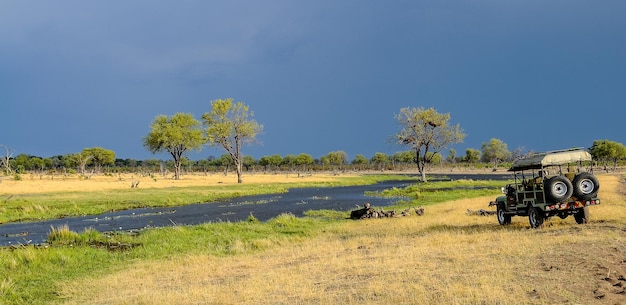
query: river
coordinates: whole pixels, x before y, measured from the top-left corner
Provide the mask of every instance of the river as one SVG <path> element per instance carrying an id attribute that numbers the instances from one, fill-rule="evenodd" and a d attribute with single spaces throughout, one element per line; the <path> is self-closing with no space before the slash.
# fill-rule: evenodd
<path id="1" fill-rule="evenodd" d="M 290 213 L 299 217 L 309 210 L 329 209 L 346 212 L 347 218 L 350 211 L 368 202 L 373 206 L 382 207 L 394 204 L 400 198 L 389 198 L 365 196 L 365 192 L 376 192 L 395 187 L 399 188 L 406 187 L 417 180 L 403 180 L 401 181 L 386 181 L 371 185 L 317 188 L 294 188 L 285 193 L 238 197 L 228 200 L 206 203 L 194 204 L 176 207 L 135 209 L 96 215 L 39 221 L 11 223 L 0 225 L 0 246 L 5 246 L 44 243 L 51 229 L 66 226 L 72 231 L 81 232 L 90 228 L 103 232 L 140 230 L 145 228 L 181 225 L 194 225 L 204 223 L 228 221 L 233 222 L 245 220 L 251 215 L 261 221 L 266 221 L 283 213 Z M 510 179 L 511 175 L 467 175 L 455 174 L 445 176 L 452 179 L 488 179 L 497 180 Z"/>

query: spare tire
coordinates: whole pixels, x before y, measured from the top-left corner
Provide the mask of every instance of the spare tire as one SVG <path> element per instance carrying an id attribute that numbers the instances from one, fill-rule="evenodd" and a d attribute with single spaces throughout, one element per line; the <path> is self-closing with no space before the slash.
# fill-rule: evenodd
<path id="1" fill-rule="evenodd" d="M 555 176 L 551 178 L 544 181 L 544 188 L 547 199 L 552 202 L 562 202 L 566 200 L 572 196 L 573 192 L 573 186 L 571 182 L 566 177 L 562 176 Z"/>
<path id="2" fill-rule="evenodd" d="M 597 196 L 597 193 L 599 189 L 599 182 L 597 178 L 592 174 L 588 172 L 583 172 L 576 175 L 573 180 L 573 195 L 579 199 L 584 200 L 588 200 Z"/>

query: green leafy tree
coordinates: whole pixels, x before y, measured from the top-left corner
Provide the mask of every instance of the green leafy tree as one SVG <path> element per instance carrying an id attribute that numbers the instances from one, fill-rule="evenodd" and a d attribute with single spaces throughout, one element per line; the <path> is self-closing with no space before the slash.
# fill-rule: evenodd
<path id="1" fill-rule="evenodd" d="M 402 152 L 397 152 L 393 154 L 391 158 L 393 162 L 402 163 L 414 163 L 416 162 L 415 155 L 412 151 L 400 151 Z"/>
<path id="2" fill-rule="evenodd" d="M 39 157 L 32 157 L 30 160 L 30 164 L 33 170 L 37 170 L 42 171 L 45 169 L 46 165 L 45 160 Z"/>
<path id="3" fill-rule="evenodd" d="M 473 164 L 479 161 L 481 156 L 480 157 L 481 154 L 479 150 L 471 148 L 467 148 L 469 149 L 466 149 L 465 155 L 462 159 L 463 162 L 467 162 L 468 163 Z"/>
<path id="4" fill-rule="evenodd" d="M 347 154 L 343 151 L 332 151 L 334 152 L 329 152 L 327 155 L 322 157 L 321 159 L 324 164 L 330 166 L 335 166 L 339 169 L 341 169 L 342 165 L 346 164 L 348 162 L 348 158 Z"/>
<path id="5" fill-rule="evenodd" d="M 360 154 L 359 154 L 357 155 L 356 155 L 352 162 L 353 165 L 358 166 L 361 168 L 366 165 L 368 164 L 368 160 L 364 155 Z"/>
<path id="6" fill-rule="evenodd" d="M 495 138 L 491 138 L 489 142 L 486 143 L 482 142 L 482 157 L 485 162 L 493 162 L 494 167 L 493 168 L 494 172 L 496 170 L 499 163 L 505 161 L 511 157 L 512 153 L 507 149 L 507 144 L 500 140 Z"/>
<path id="7" fill-rule="evenodd" d="M 292 154 L 288 154 L 284 156 L 281 162 L 281 165 L 286 166 L 290 170 L 292 170 L 296 163 L 296 156 Z"/>
<path id="8" fill-rule="evenodd" d="M 274 155 L 268 156 L 264 156 L 259 159 L 259 165 L 263 166 L 266 170 L 270 170 L 273 168 L 277 169 L 281 164 L 282 162 L 282 158 L 280 155 L 276 154 Z"/>
<path id="9" fill-rule="evenodd" d="M 453 164 L 456 163 L 456 150 L 452 149 L 450 149 L 447 158 L 446 156 L 446 161 Z"/>
<path id="10" fill-rule="evenodd" d="M 20 167 L 26 170 L 31 170 L 32 168 L 30 164 L 31 156 L 26 154 L 18 154 L 17 156 L 12 159 L 13 165 L 17 167 Z"/>
<path id="11" fill-rule="evenodd" d="M 151 153 L 166 152 L 172 156 L 175 170 L 174 179 L 179 180 L 183 157 L 190 150 L 197 150 L 201 149 L 203 142 L 202 131 L 200 122 L 193 117 L 193 115 L 185 113 L 177 113 L 170 117 L 164 115 L 160 115 L 156 117 L 151 126 L 151 130 L 147 136 L 143 138 L 143 144 Z"/>
<path id="12" fill-rule="evenodd" d="M 93 157 L 92 153 L 87 149 L 85 149 L 79 153 L 73 154 L 70 155 L 70 162 L 77 166 L 78 166 L 81 175 L 85 176 L 86 174 L 86 169 L 87 165 L 91 164 Z"/>
<path id="13" fill-rule="evenodd" d="M 602 161 L 604 162 L 604 169 L 607 170 L 607 162 L 613 162 L 613 169 L 616 169 L 618 160 L 626 159 L 626 147 L 621 143 L 613 141 L 607 140 L 596 140 L 590 149 L 590 153 L 595 160 Z"/>
<path id="14" fill-rule="evenodd" d="M 379 152 L 376 152 L 370 160 L 371 163 L 375 165 L 378 169 L 379 170 L 383 170 L 385 166 L 389 161 L 389 158 L 387 154 Z"/>
<path id="15" fill-rule="evenodd" d="M 244 145 L 253 143 L 258 135 L 262 132 L 263 126 L 253 119 L 253 112 L 249 110 L 249 107 L 241 102 L 233 103 L 233 98 L 215 100 L 211 102 L 211 111 L 204 113 L 202 117 L 206 129 L 205 132 L 209 146 L 220 146 L 231 156 L 236 168 L 238 183 L 243 183 L 242 172 L 243 157 L 241 150 Z"/>
<path id="16" fill-rule="evenodd" d="M 92 158 L 92 162 L 94 165 L 97 172 L 100 172 L 103 166 L 108 165 L 113 165 L 115 162 L 116 153 L 112 150 L 105 149 L 101 147 L 94 147 L 92 148 L 86 148 L 87 152 L 91 154 Z"/>
<path id="17" fill-rule="evenodd" d="M 458 124 L 453 126 L 449 124 L 450 114 L 440 114 L 433 108 L 426 109 L 422 108 L 407 108 L 400 109 L 400 113 L 396 117 L 401 129 L 395 136 L 396 143 L 411 148 L 415 156 L 417 162 L 418 170 L 422 177 L 422 181 L 426 182 L 426 177 L 425 168 L 435 155 L 439 154 L 441 150 L 451 144 L 462 142 L 465 136 Z"/>
<path id="18" fill-rule="evenodd" d="M 303 171 L 306 171 L 306 168 L 311 165 L 314 164 L 314 159 L 311 155 L 304 153 L 300 153 L 295 159 L 295 165 L 302 168 Z"/>
<path id="19" fill-rule="evenodd" d="M 244 155 L 243 158 L 243 163 L 242 165 L 248 170 L 252 168 L 252 170 L 257 163 L 257 161 L 252 156 Z"/>
<path id="20" fill-rule="evenodd" d="M 230 155 L 228 154 L 223 154 L 218 158 L 214 159 L 212 162 L 215 166 L 220 167 L 224 167 L 225 171 L 224 175 L 226 175 L 232 165 L 234 164 L 232 159 Z"/>

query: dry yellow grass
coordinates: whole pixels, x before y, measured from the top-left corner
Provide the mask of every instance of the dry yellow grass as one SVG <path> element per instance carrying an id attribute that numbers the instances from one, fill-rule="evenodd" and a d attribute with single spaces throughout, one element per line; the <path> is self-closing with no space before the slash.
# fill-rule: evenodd
<path id="1" fill-rule="evenodd" d="M 133 181 L 140 181 L 140 188 L 155 188 L 201 186 L 220 185 L 237 185 L 236 175 L 211 174 L 205 175 L 200 174 L 184 175 L 178 180 L 174 180 L 168 177 L 155 176 L 156 180 L 147 176 L 126 174 L 113 176 L 95 175 L 86 180 L 78 175 L 73 175 L 66 177 L 57 176 L 52 180 L 49 175 L 42 178 L 38 176 L 24 176 L 21 182 L 6 178 L 0 181 L 0 194 L 27 194 L 75 191 L 96 191 L 122 189 L 128 189 Z M 321 173 L 319 174 L 298 176 L 297 174 L 250 174 L 243 177 L 245 184 L 256 184 L 304 182 L 318 182 L 335 181 L 340 177 L 352 176 L 346 173 L 340 176 Z"/>
<path id="2" fill-rule="evenodd" d="M 584 226 L 576 225 L 573 219 L 553 219 L 541 230 L 529 230 L 527 218 L 515 217 L 511 226 L 499 226 L 495 217 L 467 216 L 466 209 L 483 209 L 492 197 L 456 201 L 429 207 L 425 216 L 343 222 L 332 228 L 323 236 L 250 255 L 219 257 L 205 255 L 178 257 L 159 261 L 139 262 L 131 268 L 99 278 L 89 278 L 64 285 L 61 294 L 68 298 L 66 304 L 555 304 L 559 303 L 582 304 L 625 304 L 626 248 L 626 211 L 617 176 L 601 176 L 603 205 L 591 208 L 592 222 Z"/>

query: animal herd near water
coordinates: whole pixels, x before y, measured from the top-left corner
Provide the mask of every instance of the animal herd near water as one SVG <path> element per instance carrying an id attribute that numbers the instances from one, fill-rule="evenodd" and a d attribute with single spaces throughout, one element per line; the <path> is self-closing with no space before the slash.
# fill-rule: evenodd
<path id="1" fill-rule="evenodd" d="M 370 203 L 365 203 L 362 208 L 357 205 L 359 209 L 351 211 L 350 218 L 356 220 L 360 219 L 375 218 L 384 218 L 410 216 L 412 213 L 410 207 L 398 213 L 396 210 L 386 211 L 384 209 L 380 208 L 377 210 L 371 207 Z M 413 208 L 413 212 L 419 216 L 424 216 L 424 208 L 421 206 L 416 208 Z"/>

